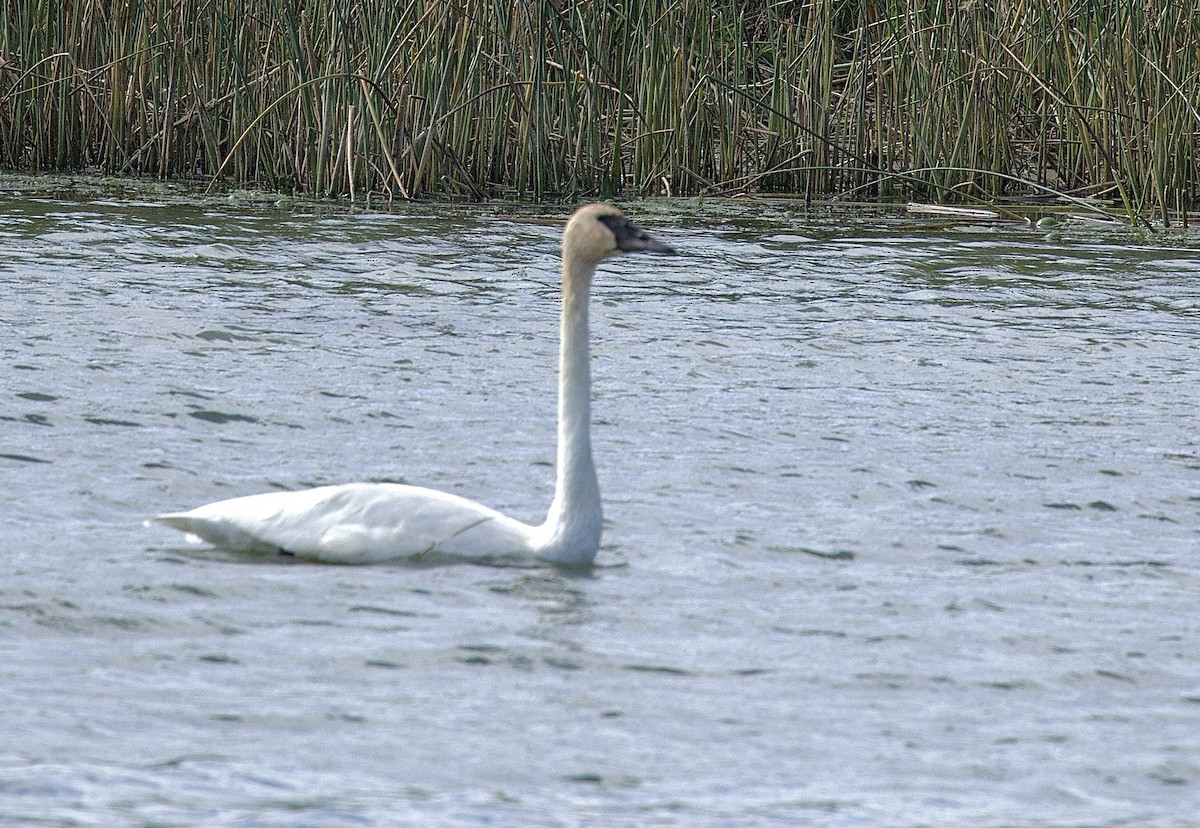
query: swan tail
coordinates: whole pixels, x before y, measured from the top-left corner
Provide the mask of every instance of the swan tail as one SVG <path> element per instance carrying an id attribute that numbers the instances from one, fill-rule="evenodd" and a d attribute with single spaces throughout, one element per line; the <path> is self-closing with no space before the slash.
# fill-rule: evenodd
<path id="1" fill-rule="evenodd" d="M 186 512 L 164 514 L 153 517 L 152 522 L 168 526 L 186 534 L 189 541 L 194 543 L 205 542 L 217 547 L 236 552 L 263 553 L 273 553 L 281 551 L 278 547 L 264 542 L 260 539 L 234 526 L 227 520 L 219 518 L 202 517 Z"/>

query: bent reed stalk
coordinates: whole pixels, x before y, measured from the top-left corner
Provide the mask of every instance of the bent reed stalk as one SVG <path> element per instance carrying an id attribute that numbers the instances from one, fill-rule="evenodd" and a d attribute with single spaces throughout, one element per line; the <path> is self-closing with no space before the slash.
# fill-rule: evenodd
<path id="1" fill-rule="evenodd" d="M 802 0 L 737 4 L 695 1 L 586 3 L 569 0 L 365 0 L 353 4 L 328 0 L 119 0 L 5 0 L 0 35 L 0 167 L 35 171 L 92 169 L 119 174 L 216 180 L 315 195 L 573 198 L 579 195 L 785 193 L 824 196 L 838 194 L 986 201 L 1053 191 L 1110 200 L 1133 217 L 1182 214 L 1197 200 L 1200 159 L 1200 19 L 1183 4 L 1145 2 L 930 0 L 920 4 L 872 0 Z"/>

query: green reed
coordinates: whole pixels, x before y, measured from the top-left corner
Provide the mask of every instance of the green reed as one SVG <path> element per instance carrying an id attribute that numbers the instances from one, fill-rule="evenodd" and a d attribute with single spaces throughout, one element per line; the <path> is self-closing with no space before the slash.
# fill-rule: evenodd
<path id="1" fill-rule="evenodd" d="M 1137 219 L 1178 215 L 1196 201 L 1200 124 L 1200 18 L 1182 4 L 1121 0 L 987 0 L 795 0 L 734 4 L 691 0 L 582 3 L 569 0 L 358 0 L 147 0 L 5 0 L 0 33 L 0 166 L 29 170 L 93 169 L 120 174 L 212 180 L 300 193 L 351 197 L 570 198 L 583 195 L 793 193 L 811 196 L 904 197 L 974 201 L 1059 193 L 1104 198 Z"/>

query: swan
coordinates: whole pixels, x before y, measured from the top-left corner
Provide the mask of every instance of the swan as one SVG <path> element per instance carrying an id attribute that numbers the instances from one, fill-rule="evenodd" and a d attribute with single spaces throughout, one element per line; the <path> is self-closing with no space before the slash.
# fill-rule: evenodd
<path id="1" fill-rule="evenodd" d="M 431 553 L 479 560 L 532 559 L 564 565 L 588 565 L 595 559 L 602 531 L 602 505 L 590 444 L 590 385 L 588 310 L 590 285 L 598 263 L 620 252 L 653 252 L 675 256 L 675 250 L 650 236 L 612 205 L 591 203 L 577 210 L 566 225 L 562 241 L 562 298 L 559 365 L 556 488 L 546 519 L 541 525 L 529 525 L 463 497 L 422 487 L 390 483 L 348 483 L 299 491 L 265 493 L 222 500 L 185 512 L 162 514 L 151 519 L 215 546 L 236 552 L 283 554 L 327 563 L 360 564 L 419 557 Z"/>

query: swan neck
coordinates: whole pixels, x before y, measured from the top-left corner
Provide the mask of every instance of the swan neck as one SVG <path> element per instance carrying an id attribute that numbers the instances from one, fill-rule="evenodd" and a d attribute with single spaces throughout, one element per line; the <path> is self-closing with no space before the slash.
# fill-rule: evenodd
<path id="1" fill-rule="evenodd" d="M 591 450 L 590 433 L 590 399 L 591 395 L 588 302 L 594 266 L 576 261 L 564 251 L 559 372 L 558 433 L 555 498 L 546 521 L 550 557 L 569 561 L 590 561 L 598 546 L 602 520 L 600 496 Z"/>

